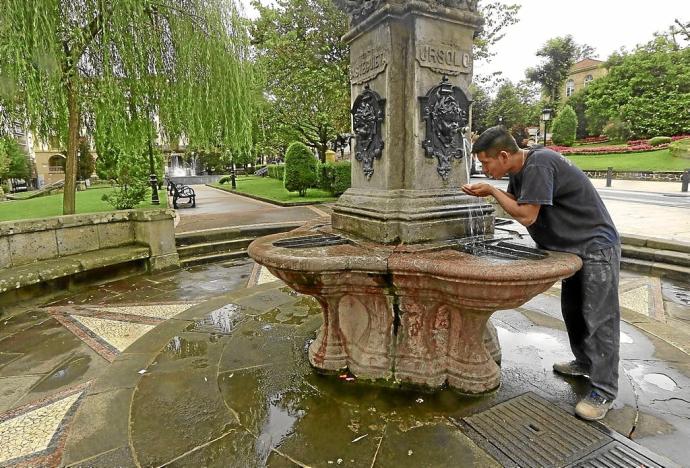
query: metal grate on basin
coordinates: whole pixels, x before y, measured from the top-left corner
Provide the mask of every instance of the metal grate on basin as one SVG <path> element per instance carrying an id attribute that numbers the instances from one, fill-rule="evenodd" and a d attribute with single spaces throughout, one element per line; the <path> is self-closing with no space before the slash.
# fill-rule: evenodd
<path id="1" fill-rule="evenodd" d="M 516 243 L 504 241 L 499 239 L 488 240 L 473 242 L 461 243 L 458 247 L 459 250 L 477 256 L 492 256 L 516 260 L 523 259 L 539 260 L 547 257 L 548 255 L 545 251 Z"/>
<path id="2" fill-rule="evenodd" d="M 340 236 L 328 234 L 318 234 L 316 235 L 312 235 L 285 239 L 273 242 L 273 246 L 291 249 L 330 246 L 333 245 L 349 244 L 353 243 L 349 240 Z"/>
<path id="3" fill-rule="evenodd" d="M 678 465 L 615 433 L 608 434 L 599 429 L 601 425 L 586 423 L 533 393 L 529 392 L 497 405 L 487 410 L 455 422 L 468 436 L 505 466 L 523 467 L 634 468 L 644 467 L 655 468 L 674 467 Z"/>
<path id="4" fill-rule="evenodd" d="M 471 429 L 468 433 L 476 442 L 501 461 L 508 462 L 507 466 L 536 467 L 560 467 L 576 461 L 588 454 L 612 441 L 612 438 L 532 393 L 527 393 L 497 405 L 483 412 L 464 418 L 463 422 Z M 476 433 L 480 437 L 473 437 L 472 431 Z"/>

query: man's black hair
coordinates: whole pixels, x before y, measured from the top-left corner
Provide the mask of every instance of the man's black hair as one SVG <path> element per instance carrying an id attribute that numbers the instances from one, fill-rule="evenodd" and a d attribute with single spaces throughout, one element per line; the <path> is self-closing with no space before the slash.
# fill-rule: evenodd
<path id="1" fill-rule="evenodd" d="M 495 156 L 499 151 L 506 151 L 512 154 L 518 151 L 519 148 L 514 138 L 504 126 L 499 125 L 490 128 L 483 132 L 474 143 L 471 151 L 475 154 L 484 152 L 491 157 Z"/>

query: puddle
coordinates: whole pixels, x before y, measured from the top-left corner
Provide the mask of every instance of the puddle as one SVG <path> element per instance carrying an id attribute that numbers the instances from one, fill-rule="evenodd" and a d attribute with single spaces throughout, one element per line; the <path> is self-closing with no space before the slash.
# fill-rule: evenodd
<path id="1" fill-rule="evenodd" d="M 192 341 L 179 336 L 174 336 L 168 343 L 158 357 L 158 361 L 185 359 L 191 357 L 198 357 L 203 356 L 205 357 L 208 351 L 208 343 L 205 341 L 196 340 Z"/>
<path id="2" fill-rule="evenodd" d="M 569 348 L 567 344 L 560 341 L 555 336 L 540 332 L 514 332 L 498 325 L 496 325 L 500 345 L 504 356 L 509 357 L 512 350 L 536 349 L 540 357 L 569 352 Z"/>
<path id="3" fill-rule="evenodd" d="M 91 356 L 76 357 L 70 360 L 32 388 L 31 392 L 34 393 L 57 389 L 73 383 L 87 372 L 91 360 Z"/>
<path id="4" fill-rule="evenodd" d="M 620 332 L 620 343 L 623 344 L 630 344 L 634 343 L 633 339 L 628 335 L 626 333 Z"/>
<path id="5" fill-rule="evenodd" d="M 196 321 L 191 325 L 187 327 L 187 331 L 193 331 L 197 332 L 201 331 L 214 332 L 224 334 L 230 334 L 239 322 L 241 314 L 241 306 L 234 304 L 228 304 L 207 314 L 203 319 Z"/>
<path id="6" fill-rule="evenodd" d="M 321 307 L 314 297 L 304 296 L 293 303 L 274 308 L 259 317 L 260 321 L 275 323 L 279 323 L 291 325 L 301 325 L 305 320 L 311 316 L 316 315 L 321 313 Z"/>
<path id="7" fill-rule="evenodd" d="M 675 381 L 669 377 L 664 374 L 654 373 L 650 374 L 646 374 L 644 377 L 644 381 L 663 389 L 663 390 L 672 391 L 676 389 L 677 385 Z"/>
<path id="8" fill-rule="evenodd" d="M 676 390 L 678 385 L 674 380 L 665 374 L 661 373 L 646 373 L 645 370 L 650 368 L 641 365 L 636 365 L 636 367 L 626 372 L 644 391 L 659 393 L 659 390 L 669 391 L 670 392 Z"/>
<path id="9" fill-rule="evenodd" d="M 293 432 L 295 424 L 298 420 L 300 415 L 293 415 L 285 409 L 277 404 L 283 399 L 279 394 L 269 406 L 265 421 L 261 433 L 258 438 L 258 442 L 256 446 L 257 458 L 261 460 L 267 460 L 272 448 L 280 445 L 283 440 Z"/>
<path id="10" fill-rule="evenodd" d="M 662 291 L 665 299 L 669 300 L 678 304 L 686 306 L 690 306 L 690 285 L 675 282 L 663 281 L 662 284 Z"/>

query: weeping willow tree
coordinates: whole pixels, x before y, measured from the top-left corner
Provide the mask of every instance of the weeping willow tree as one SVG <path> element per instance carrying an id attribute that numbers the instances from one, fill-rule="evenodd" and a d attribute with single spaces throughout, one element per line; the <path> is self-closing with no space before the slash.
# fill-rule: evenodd
<path id="1" fill-rule="evenodd" d="M 246 152 L 251 144 L 251 113 L 248 86 L 251 81 L 245 29 L 233 0 L 0 0 L 0 127 L 20 123 L 45 140 L 56 137 L 67 150 L 63 212 L 68 215 L 75 212 L 75 192 L 79 138 L 84 130 L 92 134 L 102 148 L 116 148 L 119 153 L 143 158 L 152 139 L 159 137 L 174 144 L 181 138 L 192 146 L 222 148 L 227 155 Z"/>

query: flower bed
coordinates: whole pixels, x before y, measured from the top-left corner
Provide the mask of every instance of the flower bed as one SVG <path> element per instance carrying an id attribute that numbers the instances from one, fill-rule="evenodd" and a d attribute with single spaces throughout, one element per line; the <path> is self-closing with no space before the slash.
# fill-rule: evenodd
<path id="1" fill-rule="evenodd" d="M 575 154 L 587 155 L 592 154 L 633 153 L 651 151 L 667 148 L 670 145 L 666 144 L 659 145 L 654 147 L 645 142 L 646 143 L 637 143 L 633 145 L 623 146 L 605 146 L 585 148 L 554 146 L 549 146 L 547 147 L 564 155 Z"/>

